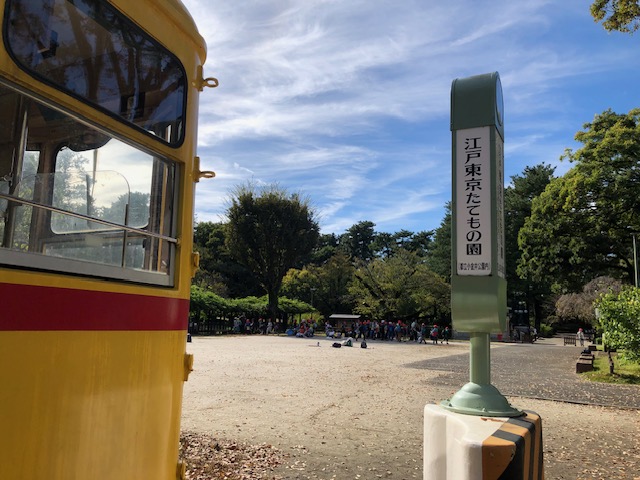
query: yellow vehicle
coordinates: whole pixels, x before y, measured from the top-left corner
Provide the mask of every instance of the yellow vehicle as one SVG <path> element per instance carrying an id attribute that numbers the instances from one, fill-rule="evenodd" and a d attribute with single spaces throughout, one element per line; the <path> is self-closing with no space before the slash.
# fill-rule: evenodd
<path id="1" fill-rule="evenodd" d="M 0 49 L 0 480 L 158 480 L 182 478 L 185 470 L 178 459 L 182 390 L 192 364 L 186 349 L 190 281 L 198 260 L 192 252 L 194 184 L 208 172 L 200 172 L 195 155 L 199 90 L 215 82 L 201 77 L 207 48 L 188 12 L 179 0 L 2 0 L 2 45 Z"/>

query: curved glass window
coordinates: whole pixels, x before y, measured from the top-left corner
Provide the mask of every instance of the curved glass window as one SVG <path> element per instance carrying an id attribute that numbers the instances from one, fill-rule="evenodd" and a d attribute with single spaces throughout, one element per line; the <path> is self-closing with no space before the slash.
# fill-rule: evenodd
<path id="1" fill-rule="evenodd" d="M 178 59 L 138 27 L 129 21 L 107 2 L 95 0 L 9 0 L 5 14 L 4 37 L 8 48 L 15 61 L 30 74 L 45 82 L 86 101 L 121 120 L 173 146 L 179 146 L 183 140 L 186 93 L 186 74 Z"/>
<path id="2" fill-rule="evenodd" d="M 175 236 L 178 168 L 175 162 L 148 153 L 90 127 L 72 117 L 0 84 L 0 264 L 170 286 L 173 282 L 173 260 L 177 243 Z"/>

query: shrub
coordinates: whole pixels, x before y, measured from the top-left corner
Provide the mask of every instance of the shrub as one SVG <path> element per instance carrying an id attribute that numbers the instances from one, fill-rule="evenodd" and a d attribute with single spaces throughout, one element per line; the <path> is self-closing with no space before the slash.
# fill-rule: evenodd
<path id="1" fill-rule="evenodd" d="M 549 338 L 553 336 L 555 332 L 554 328 L 552 326 L 545 323 L 540 324 L 540 330 L 539 335 L 542 337 Z"/>
<path id="2" fill-rule="evenodd" d="M 640 288 L 628 287 L 617 293 L 610 293 L 603 296 L 596 302 L 598 323 L 600 328 L 603 332 L 607 348 L 616 349 L 622 357 L 634 361 L 640 361 L 640 321 Z"/>

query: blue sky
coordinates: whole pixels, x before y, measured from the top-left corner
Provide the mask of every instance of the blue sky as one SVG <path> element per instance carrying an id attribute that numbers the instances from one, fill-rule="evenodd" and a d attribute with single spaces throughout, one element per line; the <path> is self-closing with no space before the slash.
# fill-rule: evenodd
<path id="1" fill-rule="evenodd" d="M 436 229 L 444 216 L 444 205 L 451 197 L 450 87 L 453 79 L 498 71 L 502 81 L 505 109 L 505 183 L 528 167 L 544 162 L 556 166 L 558 176 L 570 169 L 570 163 L 558 161 L 565 148 L 578 148 L 572 137 L 598 113 L 610 108 L 621 114 L 640 105 L 640 36 L 607 32 L 589 16 L 589 0 L 450 0 L 446 2 L 429 0 L 240 0 L 236 1 L 184 0 L 209 48 L 204 75 L 219 78 L 220 86 L 201 94 L 198 152 L 204 169 L 216 171 L 217 178 L 199 182 L 196 197 L 196 221 L 225 221 L 224 213 L 234 188 L 250 181 L 258 185 L 277 184 L 289 191 L 305 194 L 315 209 L 322 233 L 340 234 L 359 221 L 374 221 L 376 232 L 417 231 Z"/>

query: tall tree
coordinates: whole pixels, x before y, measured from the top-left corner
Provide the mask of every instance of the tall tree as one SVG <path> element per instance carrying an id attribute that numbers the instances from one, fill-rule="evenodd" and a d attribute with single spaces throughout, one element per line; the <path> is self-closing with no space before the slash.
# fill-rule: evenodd
<path id="1" fill-rule="evenodd" d="M 590 7 L 590 11 L 595 21 L 602 22 L 603 27 L 608 31 L 618 31 L 626 33 L 632 33 L 638 30 L 640 26 L 640 0 L 594 0 Z"/>
<path id="2" fill-rule="evenodd" d="M 430 247 L 430 251 L 427 257 L 426 262 L 430 269 L 450 283 L 451 279 L 451 267 L 452 263 L 451 256 L 451 227 L 452 229 L 451 203 L 447 202 L 445 206 L 445 215 L 441 222 L 440 226 L 435 230 L 434 239 Z"/>
<path id="3" fill-rule="evenodd" d="M 319 238 L 316 246 L 310 254 L 307 261 L 302 261 L 303 264 L 308 264 L 321 265 L 328 261 L 338 251 L 339 239 L 334 233 L 329 234 L 321 234 Z"/>
<path id="4" fill-rule="evenodd" d="M 349 287 L 350 294 L 361 301 L 355 306 L 355 311 L 374 318 L 392 320 L 438 314 L 449 310 L 450 292 L 449 287 L 442 278 L 431 271 L 415 253 L 405 250 L 400 250 L 390 258 L 379 258 L 367 263 L 361 262 L 354 274 L 354 280 Z"/>
<path id="5" fill-rule="evenodd" d="M 353 308 L 353 303 L 348 291 L 348 285 L 352 281 L 354 268 L 349 258 L 343 252 L 338 252 L 321 266 L 309 265 L 300 270 L 293 269 L 288 272 L 283 281 L 282 292 L 290 298 L 296 298 L 310 304 L 326 318 L 333 313 L 340 313 L 351 312 Z"/>
<path id="6" fill-rule="evenodd" d="M 200 255 L 200 267 L 196 274 L 193 283 L 209 290 L 223 297 L 238 298 L 252 296 L 261 296 L 264 292 L 247 267 L 241 264 L 232 257 L 226 245 L 227 227 L 225 223 L 199 222 L 194 229 L 194 245 L 196 250 Z"/>
<path id="7" fill-rule="evenodd" d="M 376 235 L 374 231 L 375 224 L 370 221 L 360 221 L 348 229 L 345 233 L 340 236 L 340 246 L 347 255 L 354 259 L 358 259 L 368 261 L 374 257 L 373 244 Z"/>
<path id="8" fill-rule="evenodd" d="M 509 304 L 514 310 L 521 306 L 521 302 L 525 303 L 529 312 L 534 312 L 534 318 L 536 326 L 539 330 L 543 312 L 544 298 L 550 291 L 547 283 L 536 282 L 526 277 L 522 277 L 517 274 L 517 268 L 521 253 L 518 243 L 518 235 L 526 220 L 531 215 L 532 201 L 542 193 L 553 177 L 555 168 L 544 163 L 531 167 L 526 167 L 522 175 L 515 175 L 511 177 L 511 183 L 505 190 L 504 201 L 505 223 L 505 256 L 506 264 L 507 296 Z"/>
<path id="9" fill-rule="evenodd" d="M 405 246 L 408 250 L 412 251 L 422 257 L 427 257 L 431 250 L 433 243 L 433 238 L 436 232 L 432 230 L 430 231 L 421 231 L 416 233 L 412 235 L 408 242 Z"/>
<path id="10" fill-rule="evenodd" d="M 640 198 L 637 193 L 640 182 L 640 109 L 635 109 L 626 114 L 617 114 L 608 110 L 596 116 L 593 122 L 584 125 L 584 129 L 576 134 L 576 139 L 584 145 L 576 151 L 567 150 L 564 156 L 576 165 L 562 177 L 552 180 L 543 193 L 533 201 L 532 213 L 521 230 L 519 239 L 522 255 L 518 273 L 536 281 L 545 281 L 555 285 L 557 292 L 577 292 L 592 279 L 604 275 L 629 281 L 633 278 L 632 234 L 640 232 Z"/>
<path id="11" fill-rule="evenodd" d="M 392 256 L 396 248 L 395 241 L 393 235 L 389 233 L 385 232 L 381 232 L 376 234 L 374 239 L 372 243 L 372 249 L 375 255 L 384 258 L 388 258 Z"/>
<path id="12" fill-rule="evenodd" d="M 319 227 L 309 201 L 296 193 L 290 194 L 276 185 L 267 186 L 259 191 L 253 184 L 247 184 L 237 188 L 227 212 L 229 220 L 227 231 L 226 245 L 231 255 L 251 271 L 268 295 L 270 315 L 275 318 L 278 312 L 278 297 L 283 278 L 289 269 L 313 250 L 319 238 Z"/>

